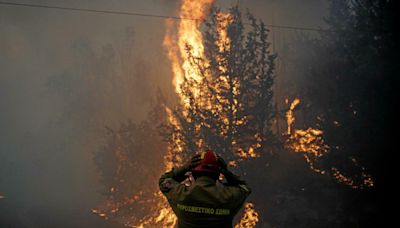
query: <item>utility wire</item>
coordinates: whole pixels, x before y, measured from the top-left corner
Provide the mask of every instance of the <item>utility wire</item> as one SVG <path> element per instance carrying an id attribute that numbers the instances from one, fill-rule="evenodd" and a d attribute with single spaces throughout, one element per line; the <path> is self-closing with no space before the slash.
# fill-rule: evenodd
<path id="1" fill-rule="evenodd" d="M 123 15 L 147 17 L 181 20 L 199 20 L 201 19 L 173 16 L 166 15 L 148 14 L 122 11 L 102 10 L 83 8 L 66 7 L 58 6 L 54 6 L 38 4 L 19 3 L 9 2 L 0 1 L 0 5 L 11 6 L 27 7 L 36 8 L 40 8 L 53 9 L 71 11 L 83 12 L 100 13 L 106 14 Z M 317 29 L 319 28 L 304 27 L 290 26 L 283 25 L 264 24 L 266 25 L 275 28 L 294 30 L 312 31 L 317 32 L 336 32 L 332 30 Z"/>
<path id="2" fill-rule="evenodd" d="M 0 1 L 0 5 L 19 6 L 26 7 L 41 8 L 54 9 L 63 10 L 74 11 L 89 12 L 98 13 L 111 14 L 122 15 L 139 16 L 146 17 L 163 18 L 167 18 L 181 20 L 197 20 L 192 18 L 187 18 L 172 16 L 163 15 L 147 14 L 130 12 L 118 11 L 104 10 L 100 10 L 84 8 L 77 8 L 69 7 L 53 6 L 36 4 L 18 3 L 6 2 Z"/>

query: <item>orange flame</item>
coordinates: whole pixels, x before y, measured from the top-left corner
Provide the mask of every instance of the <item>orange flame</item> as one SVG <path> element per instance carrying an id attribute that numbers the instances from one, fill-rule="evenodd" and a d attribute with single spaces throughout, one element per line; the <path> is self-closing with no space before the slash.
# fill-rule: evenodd
<path id="1" fill-rule="evenodd" d="M 167 201 L 160 192 L 159 192 L 155 195 L 158 202 L 154 207 L 153 213 L 140 220 L 139 224 L 131 226 L 134 227 L 138 227 L 142 228 L 147 227 L 175 227 L 176 221 L 177 223 L 177 218 L 172 210 L 169 206 Z"/>
<path id="2" fill-rule="evenodd" d="M 244 209 L 244 213 L 239 223 L 235 225 L 235 228 L 250 228 L 255 227 L 259 220 L 259 215 L 257 211 L 255 211 L 254 206 L 252 203 L 246 203 Z"/>
<path id="3" fill-rule="evenodd" d="M 201 24 L 201 20 L 205 18 L 206 9 L 212 4 L 214 0 L 205 0 L 197 1 L 183 0 L 179 12 L 179 16 L 186 19 L 180 20 L 178 27 L 177 35 L 174 32 L 174 22 L 168 19 L 166 25 L 167 29 L 163 44 L 166 49 L 170 60 L 173 73 L 173 84 L 178 95 L 181 95 L 181 102 L 187 105 L 186 98 L 182 96 L 181 86 L 185 77 L 190 80 L 194 80 L 199 83 L 202 77 L 197 70 L 193 69 L 188 59 L 189 58 L 188 47 L 190 48 L 190 54 L 196 58 L 204 58 L 204 47 L 202 41 L 202 35 L 199 29 Z M 174 227 L 176 223 L 177 219 L 165 198 L 160 192 L 155 195 L 158 203 L 153 208 L 153 213 L 142 219 L 136 227 Z M 174 148 L 169 147 L 167 153 L 164 157 L 164 164 L 165 170 L 169 170 L 183 161 L 180 154 L 183 150 L 183 142 L 179 139 L 179 135 L 173 132 Z M 166 106 L 166 112 L 168 116 L 168 121 L 174 126 L 179 128 L 178 122 L 174 117 L 172 111 Z"/>
<path id="4" fill-rule="evenodd" d="M 334 167 L 327 171 L 316 168 L 315 165 L 319 158 L 323 156 L 329 152 L 330 148 L 324 141 L 323 136 L 323 131 L 319 129 L 315 129 L 310 127 L 306 130 L 296 129 L 292 130 L 295 118 L 293 114 L 294 109 L 300 102 L 299 98 L 294 99 L 286 113 L 287 123 L 287 133 L 289 137 L 287 141 L 287 147 L 297 153 L 302 153 L 306 161 L 309 165 L 312 170 L 322 175 L 327 174 L 331 175 L 337 182 L 347 185 L 355 189 L 360 189 L 374 186 L 374 182 L 371 176 L 362 171 L 361 176 L 361 183 L 356 183 L 355 179 L 352 177 L 345 176 L 338 168 Z M 354 158 L 352 161 L 356 167 L 361 167 Z M 335 126 L 336 125 L 340 124 L 336 121 L 334 121 Z M 288 99 L 285 100 L 286 104 L 288 104 Z M 365 170 L 362 166 L 360 170 Z"/>
<path id="5" fill-rule="evenodd" d="M 184 81 L 184 77 L 200 82 L 202 77 L 199 71 L 192 67 L 188 59 L 189 57 L 187 47 L 190 47 L 190 54 L 196 58 L 205 58 L 204 53 L 204 48 L 202 40 L 203 40 L 202 35 L 199 29 L 202 21 L 206 15 L 206 11 L 210 5 L 215 1 L 213 0 L 196 0 L 198 1 L 183 0 L 179 13 L 179 17 L 186 18 L 179 21 L 177 38 L 173 31 L 174 23 L 170 20 L 167 21 L 167 32 L 164 38 L 164 46 L 168 51 L 168 56 L 170 59 L 172 66 L 173 76 L 174 74 L 173 84 L 177 93 L 181 95 L 181 85 Z M 178 38 L 178 42 L 174 41 Z"/>
<path id="6" fill-rule="evenodd" d="M 148 215 L 140 220 L 139 224 L 133 226 L 135 227 L 143 228 L 146 227 L 175 227 L 176 221 L 177 223 L 177 218 L 172 210 L 169 205 L 167 201 L 160 191 L 154 194 L 157 204 L 153 206 L 152 213 Z M 182 157 L 181 159 L 180 153 L 184 150 L 180 147 L 181 143 L 178 136 L 173 135 L 175 146 L 178 146 L 177 150 L 173 150 L 172 148 L 168 148 L 167 153 L 164 157 L 164 171 L 171 170 L 175 166 L 180 164 L 176 164 L 176 160 L 178 163 L 182 162 Z M 179 127 L 177 120 L 174 117 L 171 110 L 167 107 L 165 107 L 169 122 L 175 126 Z"/>
<path id="7" fill-rule="evenodd" d="M 182 158 L 178 155 L 183 152 L 183 143 L 180 139 L 178 133 L 174 132 L 173 133 L 172 137 L 174 141 L 174 149 L 170 146 L 166 155 L 164 156 L 165 170 L 171 170 L 174 166 L 173 159 L 177 160 L 181 162 Z M 177 120 L 175 118 L 171 109 L 167 107 L 165 107 L 168 121 L 175 127 L 179 129 L 179 124 Z M 174 151 L 176 152 L 174 154 L 173 150 Z"/>
<path id="8" fill-rule="evenodd" d="M 188 58 L 204 59 L 206 64 L 207 60 L 204 54 L 203 38 L 200 29 L 201 22 L 205 17 L 205 11 L 215 0 L 205 0 L 197 1 L 183 0 L 182 3 L 179 16 L 185 18 L 198 18 L 201 20 L 181 20 L 178 26 L 177 36 L 173 32 L 174 23 L 171 21 L 167 21 L 167 32 L 163 42 L 168 51 L 168 56 L 171 62 L 172 71 L 174 75 L 173 80 L 173 84 L 177 93 L 180 97 L 182 103 L 184 104 L 184 108 L 187 108 L 188 103 L 182 92 L 181 86 L 185 78 L 200 83 L 206 75 L 194 67 Z M 230 49 L 230 40 L 227 33 L 227 27 L 232 21 L 231 14 L 219 12 L 217 16 L 218 21 L 218 25 L 217 29 L 219 37 L 217 43 L 220 53 Z M 251 224 L 255 225 L 258 221 L 258 213 L 254 211 L 254 206 L 251 204 L 246 204 L 245 209 L 245 214 L 241 222 L 239 227 L 252 227 Z M 254 157 L 259 157 L 254 150 L 262 146 L 258 143 L 250 148 L 246 152 L 242 150 L 239 154 L 241 158 Z M 171 110 L 167 109 L 168 119 L 173 126 L 180 127 L 173 116 Z M 171 156 L 178 156 L 172 152 L 170 147 L 165 159 L 171 161 Z M 221 63 L 220 70 L 223 74 L 229 70 Z M 196 88 L 191 88 L 196 99 L 200 91 Z M 173 138 L 178 141 L 173 142 L 178 146 L 182 144 L 177 136 L 173 135 Z M 198 101 L 204 106 L 210 108 L 211 104 L 207 101 L 203 104 L 203 101 Z M 243 124 L 245 119 L 236 121 L 238 125 Z M 237 82 L 234 89 L 237 93 L 239 84 Z M 173 166 L 172 162 L 165 165 L 169 168 Z M 236 166 L 236 160 L 229 164 Z M 197 146 L 201 147 L 202 141 L 199 141 Z M 221 129 L 223 133 L 229 129 Z M 178 153 L 182 151 L 182 148 L 179 148 Z M 227 122 L 227 118 L 221 120 Z M 164 206 L 161 210 L 167 210 Z"/>
<path id="9" fill-rule="evenodd" d="M 204 53 L 203 38 L 200 29 L 201 24 L 206 15 L 206 11 L 215 0 L 182 0 L 178 17 L 187 18 L 182 20 L 176 25 L 174 21 L 170 20 L 166 20 L 166 34 L 163 41 L 163 45 L 167 50 L 168 58 L 170 59 L 173 76 L 172 82 L 183 106 L 183 112 L 186 112 L 189 104 L 187 98 L 183 95 L 181 86 L 185 79 L 192 80 L 197 83 L 201 83 L 204 78 L 204 72 L 200 72 L 191 62 L 190 58 L 201 59 L 207 61 Z M 160 192 L 152 193 L 152 199 L 145 202 L 152 204 L 150 213 L 139 220 L 134 218 L 124 220 L 124 225 L 132 227 L 174 227 L 177 221 L 175 214 L 169 206 L 167 201 Z M 172 136 L 174 145 L 170 145 L 164 157 L 164 170 L 169 170 L 178 165 L 182 162 L 182 155 L 184 144 L 180 137 L 179 133 L 174 132 Z M 230 49 L 230 42 L 227 31 L 227 27 L 231 23 L 232 19 L 230 13 L 217 13 L 218 25 L 217 29 L 219 36 L 217 45 L 220 52 Z M 138 200 L 144 201 L 144 196 L 140 195 L 126 200 L 122 203 L 115 203 L 111 201 L 107 203 L 107 213 L 93 208 L 92 212 L 108 220 L 110 213 L 117 213 L 122 206 L 129 205 Z M 242 219 L 236 227 L 254 227 L 258 220 L 258 214 L 254 209 L 254 205 L 248 202 L 245 206 L 245 213 Z M 257 143 L 248 148 L 248 152 L 243 150 L 239 154 L 240 158 L 255 157 L 260 156 L 254 151 L 261 146 L 258 140 Z M 179 122 L 174 115 L 172 110 L 165 106 L 168 122 L 179 130 Z M 196 88 L 190 88 L 197 100 L 200 91 Z M 116 154 L 121 163 L 125 160 L 123 154 Z M 237 96 L 239 83 L 235 82 L 234 92 Z M 234 124 L 239 125 L 244 123 L 246 119 L 237 120 Z M 221 66 L 221 72 L 223 73 L 228 71 L 227 67 Z M 203 105 L 207 107 L 212 107 L 208 100 Z M 109 192 L 114 192 L 119 189 L 112 187 Z M 232 161 L 229 165 L 236 166 L 236 161 Z M 203 141 L 198 141 L 198 147 L 201 147 Z M 237 106 L 237 100 L 235 100 L 233 105 Z M 227 131 L 230 129 L 220 129 Z M 261 138 L 256 135 L 255 138 Z M 198 128 L 201 126 L 194 126 Z"/>
<path id="10" fill-rule="evenodd" d="M 295 120 L 295 118 L 293 112 L 293 111 L 298 104 L 300 103 L 300 99 L 296 97 L 290 105 L 289 109 L 286 113 L 287 123 L 287 134 L 290 135 L 292 131 L 292 126 Z M 287 99 L 286 98 L 285 103 L 288 104 L 289 100 Z"/>

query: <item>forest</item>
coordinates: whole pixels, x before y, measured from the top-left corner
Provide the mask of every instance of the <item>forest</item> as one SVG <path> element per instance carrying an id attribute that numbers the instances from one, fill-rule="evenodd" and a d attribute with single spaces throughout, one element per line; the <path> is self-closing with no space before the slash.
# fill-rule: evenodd
<path id="1" fill-rule="evenodd" d="M 168 100 L 159 92 L 153 109 L 146 120 L 139 123 L 125 122 L 117 129 L 108 129 L 108 138 L 103 148 L 97 152 L 96 160 L 107 190 L 108 206 L 94 212 L 101 216 L 114 218 L 127 225 L 142 224 L 167 224 L 171 222 L 169 217 L 152 220 L 153 212 L 166 207 L 160 203 L 160 199 L 150 195 L 157 191 L 156 186 L 148 183 L 157 179 L 160 172 L 178 165 L 199 151 L 210 148 L 227 158 L 232 168 L 246 178 L 254 190 L 250 198 L 257 217 L 254 222 L 236 224 L 236 227 L 311 227 L 364 227 L 384 225 L 382 205 L 385 184 L 384 149 L 388 144 L 393 90 L 392 85 L 395 69 L 394 13 L 391 1 L 330 1 L 330 10 L 326 22 L 330 27 L 314 36 L 299 32 L 283 54 L 287 57 L 288 72 L 280 78 L 276 66 L 279 53 L 273 52 L 269 28 L 247 11 L 241 11 L 236 5 L 224 11 L 213 5 L 201 29 L 204 46 L 204 55 L 198 55 L 195 44 L 185 43 L 184 63 L 188 66 L 180 83 L 177 87 L 177 101 Z M 276 81 L 283 89 L 286 97 L 279 97 L 273 91 L 278 88 Z M 154 188 L 143 190 L 143 183 Z M 160 156 L 160 151 L 165 151 L 166 156 Z M 146 201 L 151 200 L 151 206 Z"/>
<path id="2" fill-rule="evenodd" d="M 269 1 L 192 0 L 114 1 L 99 0 L 60 4 L 43 0 L 42 4 L 28 3 L 0 2 L 0 108 L 0 227 L 175 227 L 178 221 L 159 189 L 158 180 L 163 173 L 182 165 L 197 153 L 211 149 L 228 161 L 228 168 L 245 180 L 253 191 L 234 220 L 234 228 L 261 227 L 386 227 L 389 223 L 387 205 L 391 189 L 395 152 L 397 102 L 395 93 L 398 43 L 395 33 L 396 11 L 395 0 L 351 0 Z"/>

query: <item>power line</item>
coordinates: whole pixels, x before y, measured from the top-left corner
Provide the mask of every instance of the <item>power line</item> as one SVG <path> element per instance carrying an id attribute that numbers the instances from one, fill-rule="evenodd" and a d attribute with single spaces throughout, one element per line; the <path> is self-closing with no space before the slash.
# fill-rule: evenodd
<path id="1" fill-rule="evenodd" d="M 25 7 L 42 8 L 53 9 L 64 10 L 73 11 L 90 12 L 97 13 L 112 14 L 121 15 L 140 16 L 144 17 L 165 18 L 181 20 L 183 19 L 186 20 L 197 20 L 192 18 L 187 18 L 172 16 L 163 15 L 147 14 L 130 12 L 118 11 L 104 10 L 100 10 L 84 8 L 77 8 L 69 7 L 53 6 L 37 4 L 18 3 L 4 2 L 0 1 L 0 5 L 19 6 Z"/>
<path id="2" fill-rule="evenodd" d="M 135 16 L 148 17 L 168 19 L 183 20 L 199 20 L 201 19 L 173 16 L 166 15 L 148 14 L 122 11 L 102 10 L 83 8 L 66 7 L 58 6 L 54 6 L 38 4 L 19 3 L 7 2 L 0 1 L 0 5 L 25 7 L 53 9 L 71 11 L 83 12 L 100 13 L 107 14 L 122 15 Z M 317 29 L 319 28 L 304 27 L 290 26 L 283 25 L 264 24 L 266 25 L 275 28 L 294 30 L 312 31 L 319 32 L 336 32 L 332 30 Z"/>

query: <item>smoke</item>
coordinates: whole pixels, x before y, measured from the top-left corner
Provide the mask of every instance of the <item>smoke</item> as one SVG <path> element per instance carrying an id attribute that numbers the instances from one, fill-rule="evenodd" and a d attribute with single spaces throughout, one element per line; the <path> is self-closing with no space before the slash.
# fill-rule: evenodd
<path id="1" fill-rule="evenodd" d="M 0 192 L 6 197 L 0 200 L 0 225 L 24 227 L 71 227 L 112 226 L 90 213 L 90 208 L 100 201 L 102 188 L 93 160 L 93 152 L 101 145 L 104 134 L 104 126 L 116 127 L 121 122 L 131 119 L 135 122 L 144 119 L 152 103 L 155 90 L 160 87 L 168 97 L 174 92 L 171 83 L 172 74 L 162 43 L 165 31 L 165 21 L 159 18 L 126 16 L 9 6 L 1 5 L 0 10 L 0 148 Z M 241 8 L 248 8 L 257 17 L 269 24 L 320 26 L 327 2 L 314 0 L 302 1 L 220 1 L 216 3 L 225 6 L 238 2 Z M 111 10 L 119 10 L 162 15 L 175 15 L 178 1 L 155 0 L 151 1 L 100 1 L 66 2 L 40 1 L 40 4 L 58 5 L 62 6 Z"/>

